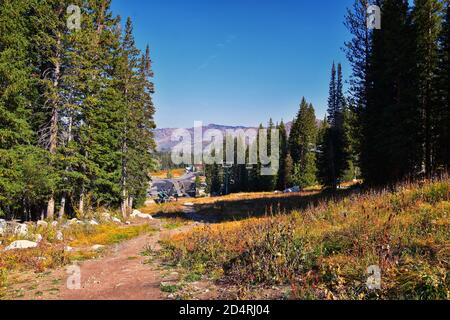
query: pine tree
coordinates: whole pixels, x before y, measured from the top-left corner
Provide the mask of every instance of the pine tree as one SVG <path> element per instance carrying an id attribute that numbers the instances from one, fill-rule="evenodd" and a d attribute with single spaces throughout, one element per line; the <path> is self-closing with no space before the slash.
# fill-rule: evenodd
<path id="1" fill-rule="evenodd" d="M 448 142 L 450 139 L 449 131 L 450 133 L 450 5 L 449 1 L 443 1 L 443 21 L 441 29 L 441 33 L 439 39 L 439 49 L 438 53 L 439 59 L 437 74 L 437 98 L 435 114 L 435 134 L 437 138 L 435 142 L 434 149 L 436 168 L 447 173 L 450 169 L 450 146 Z"/>
<path id="2" fill-rule="evenodd" d="M 277 190 L 286 190 L 289 186 L 289 178 L 292 173 L 288 165 L 288 158 L 289 152 L 288 139 L 287 135 L 286 126 L 282 120 L 278 128 L 280 135 L 280 166 L 277 178 Z"/>
<path id="3" fill-rule="evenodd" d="M 416 95 L 417 82 L 415 68 L 415 55 L 414 34 L 408 12 L 408 4 L 406 0 L 384 0 L 381 5 L 383 21 L 381 30 L 375 30 L 373 37 L 372 53 L 368 78 L 371 85 L 368 89 L 368 103 L 363 115 L 362 124 L 362 133 L 364 137 L 361 153 L 361 167 L 364 179 L 369 184 L 379 184 L 394 183 L 418 172 L 418 165 L 421 161 L 420 114 Z"/>
<path id="4" fill-rule="evenodd" d="M 92 4 L 84 10 L 91 13 L 83 19 L 84 27 L 79 31 L 71 35 L 75 37 L 76 49 L 71 65 L 76 68 L 72 69 L 73 82 L 79 90 L 71 90 L 80 92 L 82 97 L 89 97 L 86 99 L 82 99 L 81 112 L 75 117 L 76 129 L 74 133 L 76 138 L 71 147 L 76 149 L 80 163 L 72 164 L 83 179 L 75 185 L 80 186 L 76 192 L 80 194 L 78 210 L 83 214 L 85 200 L 97 206 L 115 206 L 119 203 L 120 193 L 119 189 L 120 175 L 120 154 L 121 118 L 122 113 L 120 101 L 121 95 L 116 85 L 115 77 L 113 66 L 119 63 L 119 33 L 117 29 L 118 19 L 112 16 L 110 9 L 110 0 L 103 0 Z"/>
<path id="5" fill-rule="evenodd" d="M 345 52 L 348 60 L 352 68 L 352 74 L 349 81 L 350 85 L 351 102 L 355 107 L 356 114 L 359 118 L 367 105 L 368 76 L 370 62 L 372 50 L 372 41 L 373 31 L 369 28 L 367 28 L 367 9 L 369 5 L 369 0 L 355 0 L 352 9 L 348 9 L 345 19 L 345 25 L 352 35 L 352 39 L 345 43 Z"/>
<path id="6" fill-rule="evenodd" d="M 434 125 L 438 115 L 436 114 L 437 94 L 435 87 L 436 72 L 438 65 L 438 39 L 441 32 L 441 18 L 442 4 L 437 0 L 415 0 L 415 6 L 412 14 L 415 34 L 416 52 L 416 60 L 418 80 L 418 96 L 419 106 L 422 118 L 422 131 L 424 147 L 424 162 L 425 176 L 431 177 L 435 167 L 434 162 L 433 145 L 435 144 L 436 136 Z"/>
<path id="7" fill-rule="evenodd" d="M 223 173 L 221 169 L 217 163 L 212 163 L 214 164 L 209 164 L 205 165 L 205 172 L 207 188 L 208 193 L 212 194 L 213 195 L 217 195 L 222 194 Z M 216 150 L 212 150 L 211 156 L 214 158 L 216 154 Z"/>
<path id="8" fill-rule="evenodd" d="M 6 215 L 7 218 L 20 218 L 24 219 L 39 218 L 41 207 L 49 197 L 54 186 L 55 179 L 52 168 L 48 166 L 48 155 L 35 146 L 36 135 L 33 131 L 32 117 L 33 103 L 37 97 L 36 82 L 32 75 L 34 71 L 33 66 L 33 45 L 31 40 L 33 29 L 29 19 L 33 9 L 32 2 L 23 0 L 5 0 L 0 3 L 0 134 L 0 216 Z"/>
<path id="9" fill-rule="evenodd" d="M 328 108 L 328 112 L 330 124 L 334 126 L 336 125 L 336 123 L 338 116 L 339 112 L 338 107 L 338 95 L 337 91 L 338 89 L 337 85 L 336 72 L 336 67 L 334 61 L 332 66 L 331 73 L 331 78 L 329 86 Z"/>
<path id="10" fill-rule="evenodd" d="M 132 22 L 128 17 L 126 24 L 125 31 L 121 45 L 121 59 L 117 77 L 119 80 L 119 84 L 122 95 L 122 117 L 121 156 L 122 160 L 121 171 L 121 184 L 122 202 L 121 206 L 122 214 L 125 218 L 130 212 L 130 195 L 131 187 L 130 183 L 131 177 L 130 165 L 132 160 L 135 155 L 130 147 L 132 140 L 136 135 L 136 124 L 135 111 L 138 109 L 137 102 L 139 94 L 137 79 L 137 74 L 139 67 L 139 51 L 135 45 Z"/>
<path id="11" fill-rule="evenodd" d="M 37 68 L 36 72 L 39 76 L 39 86 L 40 98 L 35 106 L 34 114 L 34 121 L 35 129 L 38 133 L 38 139 L 39 145 L 49 151 L 52 156 L 52 161 L 56 161 L 59 144 L 61 135 L 60 128 L 62 118 L 61 115 L 65 98 L 64 95 L 64 88 L 65 84 L 62 78 L 67 65 L 66 54 L 68 50 L 67 38 L 68 34 L 68 30 L 66 24 L 66 5 L 60 1 L 54 0 L 42 1 L 33 5 L 34 11 L 31 20 L 35 32 L 32 36 L 34 58 L 37 63 Z M 54 191 L 48 202 L 46 213 L 48 219 L 53 219 L 55 210 L 55 199 L 56 195 Z"/>
<path id="12" fill-rule="evenodd" d="M 313 106 L 311 104 L 307 103 L 305 98 L 303 98 L 301 103 L 299 112 L 293 126 L 289 140 L 289 153 L 291 154 L 293 162 L 293 173 L 292 182 L 303 188 L 311 186 L 315 184 L 317 171 L 316 164 L 316 149 L 317 129 L 315 113 Z"/>
<path id="13" fill-rule="evenodd" d="M 346 106 L 346 101 L 343 92 L 343 80 L 341 64 L 338 64 L 337 76 L 335 64 L 333 63 L 331 74 L 330 90 L 328 102 L 328 122 L 329 126 L 323 136 L 323 140 L 321 144 L 321 153 L 319 162 L 321 166 L 319 170 L 320 174 L 320 180 L 325 186 L 329 186 L 336 189 L 348 166 L 348 159 L 349 157 L 345 143 L 344 120 L 343 113 Z"/>
<path id="14" fill-rule="evenodd" d="M 350 145 L 352 146 L 350 156 L 354 160 L 349 164 L 350 170 L 354 171 L 351 167 L 360 166 L 361 156 L 363 146 L 369 146 L 365 141 L 365 136 L 363 135 L 364 119 L 367 110 L 368 94 L 370 83 L 370 65 L 372 57 L 373 34 L 374 30 L 367 28 L 367 8 L 373 2 L 368 0 L 355 0 L 352 9 L 348 9 L 345 19 L 345 25 L 352 35 L 352 39 L 345 43 L 345 50 L 347 58 L 351 65 L 352 69 L 352 73 L 349 81 L 350 85 L 348 102 L 353 107 L 346 109 L 351 111 L 353 119 L 350 126 L 350 130 L 346 130 L 347 134 L 351 131 L 352 140 Z M 344 114 L 344 121 L 346 120 Z"/>
<path id="15" fill-rule="evenodd" d="M 259 189 L 260 191 L 271 192 L 269 191 L 274 191 L 276 186 L 276 175 L 262 175 L 262 172 L 260 170 Z M 270 119 L 266 130 L 267 134 L 267 155 L 271 160 L 272 158 L 272 147 L 271 149 L 272 141 L 272 130 L 276 128 L 272 119 Z M 260 131 L 261 130 L 265 129 L 261 126 L 260 127 Z M 274 152 L 278 152 L 278 150 L 274 150 Z M 269 164 L 269 166 L 271 165 L 273 164 Z"/>

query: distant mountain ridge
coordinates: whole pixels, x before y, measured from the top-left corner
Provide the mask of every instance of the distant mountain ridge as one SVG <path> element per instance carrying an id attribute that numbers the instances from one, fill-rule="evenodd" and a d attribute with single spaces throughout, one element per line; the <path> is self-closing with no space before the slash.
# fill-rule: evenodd
<path id="1" fill-rule="evenodd" d="M 180 142 L 175 142 L 171 141 L 172 135 L 175 131 L 180 128 L 161 128 L 154 131 L 154 136 L 157 146 L 157 150 L 161 152 L 169 151 L 175 146 Z M 203 127 L 203 132 L 212 129 L 221 131 L 225 136 L 226 130 L 239 130 L 258 129 L 257 127 L 237 126 L 231 126 L 215 124 L 210 124 Z M 288 135 L 292 127 L 292 122 L 288 122 L 286 125 Z M 187 128 L 187 129 L 193 138 L 194 128 Z"/>

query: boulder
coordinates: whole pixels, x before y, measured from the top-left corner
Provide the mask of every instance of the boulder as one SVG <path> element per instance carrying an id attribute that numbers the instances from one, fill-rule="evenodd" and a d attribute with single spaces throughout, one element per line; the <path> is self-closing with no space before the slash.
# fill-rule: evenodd
<path id="1" fill-rule="evenodd" d="M 90 223 L 88 224 L 96 226 L 100 224 L 96 221 L 94 220 L 92 220 L 88 222 Z"/>
<path id="2" fill-rule="evenodd" d="M 26 236 L 28 233 L 28 226 L 25 224 L 19 224 L 15 226 L 14 230 L 14 234 L 20 236 Z"/>
<path id="3" fill-rule="evenodd" d="M 113 216 L 112 221 L 116 223 L 121 223 L 121 220 L 115 217 L 114 218 Z"/>
<path id="4" fill-rule="evenodd" d="M 144 214 L 137 210 L 136 211 L 135 209 L 131 215 L 132 218 L 146 219 L 153 220 L 153 217 L 152 216 L 148 214 Z"/>
<path id="5" fill-rule="evenodd" d="M 37 222 L 37 227 L 41 227 L 46 228 L 48 227 L 48 223 L 45 221 L 42 220 Z"/>
<path id="6" fill-rule="evenodd" d="M 14 250 L 28 249 L 32 248 L 36 248 L 38 245 L 38 243 L 30 241 L 24 240 L 17 240 L 19 241 L 15 241 L 5 248 L 5 251 Z"/>
<path id="7" fill-rule="evenodd" d="M 64 249 L 65 252 L 72 252 L 73 250 L 73 248 L 69 246 L 66 246 Z"/>
<path id="8" fill-rule="evenodd" d="M 143 214 L 138 210 L 133 210 L 132 215 L 131 213 L 131 217 L 135 218 L 136 217 L 141 214 Z"/>

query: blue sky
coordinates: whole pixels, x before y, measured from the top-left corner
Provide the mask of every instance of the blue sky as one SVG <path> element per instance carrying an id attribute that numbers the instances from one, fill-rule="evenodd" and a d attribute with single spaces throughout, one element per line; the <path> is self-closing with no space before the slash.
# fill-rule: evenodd
<path id="1" fill-rule="evenodd" d="M 113 0 L 113 11 L 125 20 L 128 15 L 133 18 L 137 45 L 142 49 L 149 43 L 154 63 L 156 93 L 154 98 L 157 108 L 156 119 L 158 127 L 191 127 L 196 120 L 208 123 L 257 126 L 260 122 L 266 123 L 271 116 L 276 122 L 282 119 L 289 121 L 296 115 L 302 95 L 314 104 L 318 119 L 325 115 L 331 64 L 333 60 L 343 63 L 344 77 L 348 77 L 350 69 L 341 48 L 349 36 L 343 22 L 346 10 L 354 0 L 154 0 Z"/>

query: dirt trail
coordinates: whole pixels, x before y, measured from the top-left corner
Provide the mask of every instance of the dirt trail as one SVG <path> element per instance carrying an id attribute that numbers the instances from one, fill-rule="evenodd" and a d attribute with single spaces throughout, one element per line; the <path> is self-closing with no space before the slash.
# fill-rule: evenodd
<path id="1" fill-rule="evenodd" d="M 160 285 L 163 280 L 162 272 L 157 261 L 146 263 L 149 259 L 141 254 L 145 248 L 149 246 L 155 250 L 160 250 L 158 242 L 162 237 L 177 233 L 186 231 L 192 227 L 192 225 L 184 226 L 176 230 L 168 231 L 162 231 L 159 221 L 155 221 L 153 224 L 159 231 L 152 235 L 146 235 L 130 240 L 111 248 L 107 254 L 102 258 L 95 260 L 87 261 L 80 264 L 81 272 L 81 290 L 71 290 L 67 289 L 67 274 L 61 284 L 59 299 L 68 300 L 153 300 L 164 299 L 167 297 L 160 290 Z"/>
<path id="2" fill-rule="evenodd" d="M 150 223 L 157 231 L 151 234 L 143 235 L 114 246 L 108 247 L 100 258 L 77 263 L 81 271 L 81 290 L 71 290 L 67 288 L 68 278 L 67 267 L 51 271 L 39 276 L 27 274 L 15 288 L 16 293 L 21 293 L 16 297 L 22 299 L 53 300 L 156 300 L 167 299 L 168 294 L 160 291 L 161 282 L 171 281 L 176 283 L 179 279 L 177 274 L 171 276 L 170 271 L 162 269 L 160 261 L 151 259 L 141 254 L 148 246 L 154 250 L 160 250 L 159 240 L 164 237 L 189 230 L 199 224 L 191 223 L 174 230 L 163 230 L 161 221 L 154 220 Z"/>

